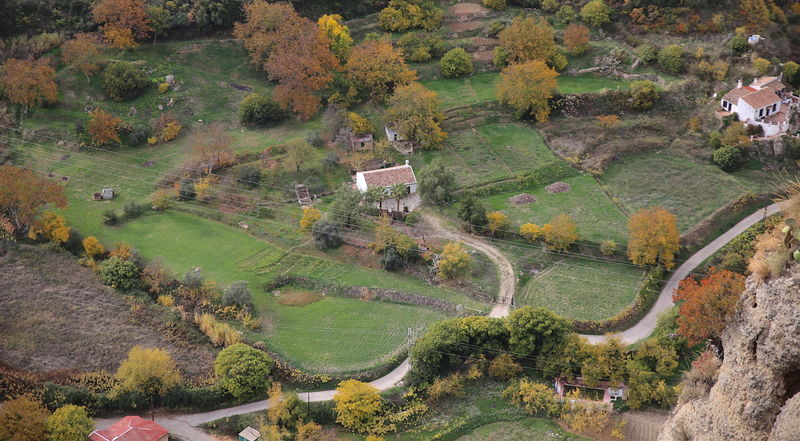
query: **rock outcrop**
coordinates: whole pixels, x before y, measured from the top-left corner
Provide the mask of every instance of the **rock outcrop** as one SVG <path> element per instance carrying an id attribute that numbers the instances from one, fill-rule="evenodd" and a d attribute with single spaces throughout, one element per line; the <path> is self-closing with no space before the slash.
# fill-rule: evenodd
<path id="1" fill-rule="evenodd" d="M 706 394 L 687 400 L 687 392 L 662 431 L 658 441 L 800 441 L 800 265 L 795 264 L 781 277 L 759 283 L 752 275 L 748 280 L 746 289 L 739 300 L 735 314 L 723 333 L 722 338 L 725 355 L 716 382 Z"/>

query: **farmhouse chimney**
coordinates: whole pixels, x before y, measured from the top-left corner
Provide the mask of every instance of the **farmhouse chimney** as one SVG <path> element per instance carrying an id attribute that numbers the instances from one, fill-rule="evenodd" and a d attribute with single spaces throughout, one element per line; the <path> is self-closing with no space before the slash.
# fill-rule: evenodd
<path id="1" fill-rule="evenodd" d="M 409 160 L 406 159 L 405 161 L 405 165 L 408 166 L 409 166 Z"/>
<path id="2" fill-rule="evenodd" d="M 737 84 L 737 88 L 739 89 L 742 88 L 742 81 L 743 80 L 739 79 Z"/>

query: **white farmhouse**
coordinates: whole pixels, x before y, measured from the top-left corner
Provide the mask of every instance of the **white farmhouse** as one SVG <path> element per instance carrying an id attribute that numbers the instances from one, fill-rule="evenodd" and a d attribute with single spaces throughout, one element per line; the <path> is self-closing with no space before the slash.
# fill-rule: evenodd
<path id="1" fill-rule="evenodd" d="M 405 140 L 401 134 L 400 134 L 395 130 L 387 125 L 385 127 L 385 133 L 388 141 L 395 142 L 403 141 Z"/>
<path id="2" fill-rule="evenodd" d="M 398 184 L 402 184 L 406 186 L 406 196 L 398 200 L 393 198 L 388 198 L 380 203 L 376 203 L 376 206 L 386 209 L 391 212 L 398 211 L 405 213 L 412 211 L 420 204 L 420 199 L 417 193 L 417 180 L 413 169 L 407 160 L 404 165 L 356 173 L 356 188 L 362 193 L 366 193 L 369 189 L 376 188 L 382 188 L 388 197 L 390 188 Z"/>
<path id="3" fill-rule="evenodd" d="M 736 113 L 740 121 L 750 125 L 760 125 L 764 130 L 764 136 L 774 136 L 786 133 L 788 129 L 788 114 L 791 108 L 792 98 L 788 95 L 784 97 L 784 86 L 779 77 L 761 77 L 756 79 L 749 85 L 743 87 L 741 79 L 736 87 L 723 96 L 721 100 L 721 107 L 724 114 Z"/>

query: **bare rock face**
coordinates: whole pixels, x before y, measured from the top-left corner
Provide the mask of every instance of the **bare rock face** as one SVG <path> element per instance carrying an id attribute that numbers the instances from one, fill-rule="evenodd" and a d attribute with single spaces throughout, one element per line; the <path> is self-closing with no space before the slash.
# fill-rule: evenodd
<path id="1" fill-rule="evenodd" d="M 784 276 L 761 283 L 750 276 L 745 291 L 738 302 L 737 311 L 723 333 L 722 338 L 725 355 L 717 380 L 708 393 L 679 405 L 662 430 L 658 441 L 800 441 L 800 265 L 794 264 Z"/>

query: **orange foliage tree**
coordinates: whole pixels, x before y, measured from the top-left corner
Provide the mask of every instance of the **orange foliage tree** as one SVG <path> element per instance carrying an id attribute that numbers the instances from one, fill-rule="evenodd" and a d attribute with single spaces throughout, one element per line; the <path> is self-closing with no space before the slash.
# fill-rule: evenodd
<path id="1" fill-rule="evenodd" d="M 676 217 L 663 207 L 657 206 L 648 209 L 644 208 L 639 210 L 630 217 L 628 224 L 629 233 L 628 256 L 635 265 L 648 265 L 661 264 L 667 269 L 672 268 L 675 254 L 680 248 L 680 235 L 677 225 Z"/>
<path id="2" fill-rule="evenodd" d="M 350 85 L 360 92 L 368 94 L 371 98 L 384 101 L 393 93 L 394 88 L 407 84 L 415 80 L 416 72 L 409 69 L 402 55 L 402 51 L 393 47 L 389 41 L 367 40 L 354 47 L 345 66 L 346 77 Z"/>
<path id="3" fill-rule="evenodd" d="M 25 234 L 38 218 L 42 208 L 49 204 L 53 204 L 60 208 L 67 207 L 67 201 L 64 195 L 62 186 L 51 180 L 40 178 L 28 169 L 3 164 L 0 168 L 0 217 L 6 217 L 13 225 L 18 234 Z"/>
<path id="4" fill-rule="evenodd" d="M 84 33 L 75 35 L 75 38 L 66 42 L 61 46 L 62 52 L 62 59 L 64 63 L 78 70 L 84 74 L 88 80 L 90 76 L 97 72 L 100 68 L 99 61 L 102 44 L 93 35 Z"/>
<path id="5" fill-rule="evenodd" d="M 24 60 L 11 58 L 2 67 L 2 75 L 0 79 L 5 94 L 12 103 L 23 105 L 26 113 L 30 107 L 46 102 L 56 102 L 58 94 L 58 89 L 55 80 L 55 70 L 50 65 L 50 60 L 46 58 L 35 60 Z"/>
<path id="6" fill-rule="evenodd" d="M 522 116 L 526 113 L 531 113 L 540 122 L 546 121 L 549 117 L 550 110 L 548 102 L 557 86 L 557 72 L 546 65 L 544 61 L 534 60 L 524 63 L 507 66 L 502 72 L 497 89 L 498 100 L 502 103 L 506 104 L 516 110 L 518 115 Z"/>
<path id="7" fill-rule="evenodd" d="M 682 281 L 673 296 L 673 301 L 679 304 L 679 312 L 677 320 L 679 334 L 688 338 L 690 344 L 697 344 L 707 339 L 719 337 L 727 322 L 735 310 L 735 306 L 740 294 L 745 290 L 745 277 L 740 274 L 726 270 L 712 270 L 711 274 L 700 281 L 692 277 L 687 278 Z"/>
<path id="8" fill-rule="evenodd" d="M 234 154 L 231 145 L 231 138 L 221 123 L 214 123 L 201 127 L 193 132 L 190 143 L 194 156 L 200 163 L 201 168 L 206 172 L 211 172 L 221 167 L 231 164 L 234 158 Z"/>
<path id="9" fill-rule="evenodd" d="M 136 46 L 135 39 L 145 38 L 152 30 L 149 24 L 149 18 L 144 2 L 140 0 L 99 0 L 92 9 L 92 14 L 95 22 L 100 24 L 105 37 L 113 47 L 120 49 L 128 49 Z"/>
<path id="10" fill-rule="evenodd" d="M 46 211 L 42 215 L 30 228 L 28 236 L 34 240 L 42 237 L 51 242 L 63 244 L 68 240 L 71 228 L 67 226 L 65 218 L 62 216 L 50 211 Z"/>
<path id="11" fill-rule="evenodd" d="M 319 29 L 317 24 L 297 14 L 291 6 L 283 4 L 270 4 L 259 0 L 245 6 L 246 19 L 244 23 L 237 23 L 234 30 L 234 35 L 241 40 L 248 51 L 254 64 L 266 70 L 270 79 L 279 83 L 273 94 L 273 99 L 280 104 L 283 109 L 295 112 L 305 119 L 310 118 L 319 108 L 321 104 L 320 93 L 334 81 L 334 72 L 340 68 L 338 61 L 331 50 L 331 42 Z"/>
<path id="12" fill-rule="evenodd" d="M 119 144 L 120 140 L 118 132 L 118 128 L 123 121 L 119 118 L 114 116 L 99 108 L 91 112 L 91 118 L 89 122 L 87 130 L 94 144 L 100 146 L 114 142 Z"/>
<path id="13" fill-rule="evenodd" d="M 574 55 L 579 55 L 587 52 L 590 47 L 589 44 L 590 37 L 588 28 L 582 25 L 573 23 L 566 28 L 563 35 L 564 46 Z"/>
<path id="14" fill-rule="evenodd" d="M 509 62 L 521 63 L 533 60 L 546 61 L 552 58 L 558 49 L 554 39 L 554 30 L 547 22 L 539 21 L 532 17 L 525 17 L 517 16 L 498 36 L 501 45 L 509 51 Z"/>

